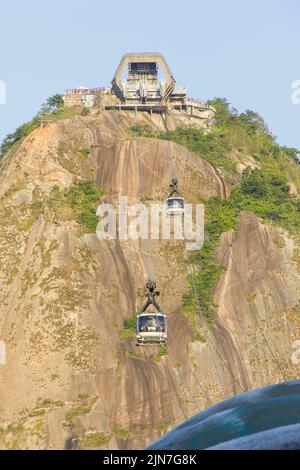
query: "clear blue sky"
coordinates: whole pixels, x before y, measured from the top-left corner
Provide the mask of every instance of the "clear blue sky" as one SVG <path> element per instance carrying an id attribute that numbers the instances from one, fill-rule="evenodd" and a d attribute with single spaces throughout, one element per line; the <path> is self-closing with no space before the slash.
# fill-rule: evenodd
<path id="1" fill-rule="evenodd" d="M 122 54 L 128 51 L 158 51 L 163 53 L 179 85 L 187 85 L 190 96 L 206 99 L 218 96 L 225 97 L 240 111 L 250 108 L 258 112 L 264 117 L 281 144 L 300 148 L 300 105 L 293 105 L 291 101 L 291 82 L 300 79 L 299 57 L 300 53 L 300 0 L 253 0 L 249 2 L 238 0 L 202 0 L 166 1 L 152 0 L 148 2 L 139 0 L 116 1 L 76 0 L 11 0 L 1 2 L 0 17 L 0 42 L 1 46 L 0 79 L 5 81 L 7 86 L 7 105 L 0 105 L 0 140 L 19 125 L 33 116 L 47 97 L 73 86 L 105 86 L 109 85 Z"/>

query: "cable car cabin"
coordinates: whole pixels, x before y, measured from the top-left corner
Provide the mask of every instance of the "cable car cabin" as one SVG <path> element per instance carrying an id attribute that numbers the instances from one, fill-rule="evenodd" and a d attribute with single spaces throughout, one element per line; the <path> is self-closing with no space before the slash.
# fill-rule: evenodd
<path id="1" fill-rule="evenodd" d="M 158 344 L 162 345 L 167 343 L 167 318 L 165 314 L 161 313 L 154 313 L 151 312 L 147 313 L 142 313 L 137 316 L 136 327 L 136 345 L 153 344 Z"/>
<path id="2" fill-rule="evenodd" d="M 170 216 L 175 216 L 180 215 L 181 217 L 184 213 L 184 198 L 180 196 L 172 196 L 167 199 L 166 205 L 167 215 Z"/>

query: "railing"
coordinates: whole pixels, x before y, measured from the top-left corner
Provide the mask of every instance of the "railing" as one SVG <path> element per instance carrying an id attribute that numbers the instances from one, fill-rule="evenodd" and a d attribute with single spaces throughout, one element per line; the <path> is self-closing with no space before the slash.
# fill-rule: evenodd
<path id="1" fill-rule="evenodd" d="M 99 92 L 108 91 L 111 89 L 104 87 L 99 87 L 97 88 L 80 88 L 68 89 L 64 92 L 65 96 L 67 94 L 95 94 Z"/>
<path id="2" fill-rule="evenodd" d="M 139 92 L 140 88 L 140 84 L 136 85 L 124 85 L 123 87 L 123 91 L 128 92 Z M 160 92 L 160 87 L 157 85 L 148 85 L 147 83 L 146 88 L 147 92 Z"/>
<path id="3" fill-rule="evenodd" d="M 209 104 L 202 100 L 192 99 L 193 98 L 189 98 L 185 100 L 185 104 L 189 106 L 199 107 L 200 108 L 207 109 L 211 109 L 211 106 Z"/>

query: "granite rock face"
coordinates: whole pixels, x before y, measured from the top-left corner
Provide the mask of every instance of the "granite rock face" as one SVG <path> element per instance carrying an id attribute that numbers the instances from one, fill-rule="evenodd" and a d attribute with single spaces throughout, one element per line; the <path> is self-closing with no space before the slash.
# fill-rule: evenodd
<path id="1" fill-rule="evenodd" d="M 297 377 L 298 366 L 291 362 L 292 342 L 300 337 L 298 316 L 294 309 L 299 301 L 299 268 L 294 259 L 295 241 L 279 227 L 263 224 L 251 213 L 241 213 L 237 231 L 224 234 L 216 256 L 225 267 L 214 294 L 218 310 L 213 324 L 207 327 L 196 313 L 192 318 L 181 311 L 182 297 L 188 290 L 188 269 L 182 241 L 152 240 L 150 261 L 144 253 L 149 249 L 140 240 L 100 241 L 94 233 L 85 233 L 66 207 L 54 212 L 51 192 L 54 186 L 63 191 L 79 181 L 90 180 L 106 191 L 105 201 L 115 204 L 121 194 L 131 202 L 163 201 L 168 193 L 170 177 L 167 142 L 154 139 L 133 139 L 129 129 L 137 121 L 132 113 L 115 111 L 54 122 L 32 132 L 15 151 L 1 162 L 0 173 L 1 218 L 0 237 L 1 260 L 0 273 L 0 340 L 5 347 L 6 359 L 0 368 L 0 448 L 62 449 L 74 438 L 82 447 L 131 449 L 142 448 L 197 411 L 243 391 Z M 143 304 L 143 287 L 150 270 L 161 291 L 160 304 L 169 317 L 170 337 L 167 355 L 159 355 L 157 347 L 136 348 L 133 335 L 124 335 L 124 320 L 131 317 Z M 227 197 L 233 184 L 207 162 L 180 145 L 169 143 L 181 191 L 188 202 L 196 202 L 212 196 Z M 138 121 L 159 130 L 164 128 L 161 119 L 141 114 Z M 179 117 L 172 117 L 171 128 L 182 125 Z M 205 341 L 199 340 L 204 328 L 207 332 Z"/>

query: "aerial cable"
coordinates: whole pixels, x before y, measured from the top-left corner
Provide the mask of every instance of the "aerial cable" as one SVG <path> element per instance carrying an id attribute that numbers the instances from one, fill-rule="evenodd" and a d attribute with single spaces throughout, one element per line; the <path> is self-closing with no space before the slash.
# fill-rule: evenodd
<path id="1" fill-rule="evenodd" d="M 210 397 L 207 391 L 203 386 L 201 382 L 199 381 L 196 373 L 193 375 L 193 371 L 187 360 L 188 367 L 190 370 L 192 378 L 194 375 L 194 378 L 204 395 L 209 406 L 213 405 L 213 402 Z M 174 336 L 174 335 L 169 332 L 168 334 L 171 339 L 172 337 L 172 339 L 177 351 L 183 360 L 183 365 L 184 363 L 186 358 L 185 357 L 178 346 L 177 342 Z M 194 402 L 197 399 L 194 399 L 192 393 L 190 392 L 192 391 L 187 388 L 188 391 Z"/>
<path id="2" fill-rule="evenodd" d="M 165 113 L 161 113 L 162 119 L 165 129 L 166 133 L 167 147 L 167 151 L 169 166 L 170 181 L 171 181 L 177 178 L 176 177 L 173 160 L 171 148 L 170 141 L 167 134 L 168 134 L 169 131 L 167 125 L 167 110 Z"/>
<path id="3" fill-rule="evenodd" d="M 283 377 L 286 377 L 283 368 L 282 364 L 280 363 L 278 359 L 275 355 L 270 345 L 262 328 L 260 324 L 261 318 L 256 307 L 251 303 L 250 302 L 249 306 L 253 314 L 255 320 L 264 340 L 271 355 L 273 359 L 276 363 L 278 367 L 282 372 L 283 373 Z M 241 273 L 241 272 L 237 266 L 235 261 L 230 251 L 229 245 L 227 249 L 229 255 L 236 270 L 238 274 L 242 274 Z M 239 275 L 238 277 L 241 286 L 244 293 L 245 299 L 246 297 L 246 292 L 244 284 L 241 280 L 241 276 Z M 275 348 L 277 355 L 279 351 Z"/>
<path id="4" fill-rule="evenodd" d="M 249 302 L 249 306 L 252 312 L 254 318 L 263 338 L 271 355 L 271 356 L 279 369 L 282 373 L 284 378 L 288 378 L 286 375 L 282 365 L 274 353 L 260 324 L 261 319 L 259 314 L 255 306 L 250 303 Z M 229 255 L 236 270 L 239 275 L 238 274 L 238 279 L 244 293 L 245 298 L 247 297 L 246 292 L 244 284 L 241 279 L 240 273 L 241 274 L 240 270 L 237 268 L 236 263 L 231 253 L 229 245 L 228 244 L 227 250 Z M 276 352 L 278 353 L 277 349 Z M 291 372 L 290 369 L 289 372 Z"/>
<path id="5" fill-rule="evenodd" d="M 149 248 L 149 240 L 142 240 L 142 242 L 146 248 L 144 252 L 146 255 L 146 259 L 147 269 L 148 278 L 154 280 L 154 268 L 151 270 L 150 263 L 151 252 Z M 195 373 L 194 377 L 203 393 L 205 397 L 208 404 L 212 405 L 213 403 L 204 387 L 202 385 L 198 380 L 198 379 Z M 142 185 L 142 192 L 145 197 L 145 188 L 144 173 L 142 179 L 143 184 Z M 173 343 L 181 356 L 181 351 L 177 344 L 175 337 Z M 155 159 L 153 173 L 155 168 L 158 150 L 158 143 L 157 143 Z M 137 142 L 137 150 L 136 155 L 138 160 L 140 161 L 140 155 L 138 147 L 138 140 Z M 170 330 L 168 330 L 168 336 L 174 337 L 170 335 Z M 169 151 L 169 160 L 170 162 L 171 155 Z M 168 139 L 168 149 L 170 143 Z M 156 321 L 158 325 L 158 320 L 156 317 Z M 193 397 L 190 391 L 189 392 L 192 398 Z M 152 179 L 151 181 L 151 189 L 152 187 Z M 189 371 L 193 372 L 192 370 Z M 172 174 L 173 176 L 173 171 Z"/>
<path id="6" fill-rule="evenodd" d="M 179 197 L 180 195 L 177 189 L 177 180 L 174 167 L 171 149 L 170 146 L 170 141 L 167 134 L 168 155 L 170 175 L 171 175 L 171 187 L 173 189 L 172 195 L 174 191 Z M 207 340 L 210 353 L 217 381 L 221 390 L 222 395 L 225 397 L 225 393 L 220 373 L 217 366 L 213 356 L 213 352 L 211 346 L 211 342 L 209 336 L 205 330 L 206 325 L 205 323 L 205 327 L 202 327 Z M 202 315 L 202 312 L 197 292 L 194 279 L 194 272 L 193 268 L 191 264 L 187 259 L 187 255 L 185 252 L 185 257 L 188 261 L 189 271 L 192 281 L 193 285 L 193 291 L 199 311 Z M 162 113 L 162 118 L 166 132 L 168 134 L 167 117 L 167 112 L 163 115 Z M 238 384 L 240 388 L 244 391 L 244 390 L 236 377 L 235 380 Z M 184 221 L 182 217 L 182 224 Z M 232 372 L 230 371 L 230 372 L 232 376 Z"/>
<path id="7" fill-rule="evenodd" d="M 220 355 L 212 343 L 208 333 L 203 326 L 203 331 L 208 343 L 209 350 L 211 355 L 214 369 L 218 384 L 222 394 L 222 396 L 226 396 L 222 382 L 220 373 L 213 357 L 212 346 L 220 357 Z M 148 240 L 142 240 L 145 247 L 144 254 L 145 259 L 146 257 L 146 262 L 148 278 L 153 279 L 154 270 L 151 270 L 150 265 L 150 260 L 151 252 L 148 245 Z M 169 164 L 169 168 L 171 179 L 175 179 L 175 173 L 171 151 L 169 138 L 167 140 L 168 158 Z M 199 310 L 202 314 L 200 304 L 196 289 L 194 278 L 193 269 L 190 262 L 189 267 L 192 280 L 193 284 L 193 290 Z M 212 404 L 212 401 L 209 396 L 207 392 L 203 386 L 198 380 L 197 374 L 193 374 L 191 367 L 189 365 L 192 374 L 197 382 L 207 401 L 207 403 Z M 244 387 L 240 384 L 239 380 L 235 377 L 228 365 L 225 361 L 223 361 L 233 379 L 238 385 L 242 391 L 245 391 Z M 182 354 L 173 335 L 168 330 L 168 336 L 173 339 L 173 343 L 175 347 L 180 355 Z M 143 174 L 142 185 L 142 191 L 145 196 L 145 187 L 144 176 Z M 139 145 L 137 140 L 136 144 L 137 150 L 137 157 L 140 162 L 140 156 L 138 147 Z M 153 173 L 156 163 L 157 156 L 158 150 L 158 145 L 157 143 L 155 160 L 154 164 Z M 163 120 L 166 131 L 168 131 L 166 122 Z M 152 172 L 151 187 L 152 189 L 153 174 Z M 191 392 L 189 391 L 190 395 L 192 396 Z M 139 137 L 139 130 L 138 135 Z"/>
<path id="8" fill-rule="evenodd" d="M 142 250 L 144 258 L 146 271 L 147 275 L 147 279 L 155 280 L 155 275 L 154 268 L 151 257 L 150 241 L 149 236 L 145 239 L 141 237 Z M 136 160 L 138 161 L 140 173 L 141 183 L 141 193 L 145 198 L 145 183 L 144 172 L 141 166 L 142 162 L 140 156 L 141 158 L 139 147 L 139 142 L 140 132 L 138 128 L 137 137 L 134 143 L 133 148 L 134 155 Z M 137 113 L 135 113 L 134 123 L 135 129 L 135 133 L 136 135 L 137 121 Z M 149 226 L 146 228 L 149 229 Z"/>
<path id="9" fill-rule="evenodd" d="M 202 330 L 207 340 L 209 347 L 210 348 L 214 349 L 220 360 L 227 369 L 233 380 L 238 385 L 242 392 L 246 391 L 246 388 L 242 386 L 242 385 L 235 375 L 233 373 L 229 365 L 223 358 L 221 354 L 218 350 L 214 345 L 210 338 L 203 314 L 199 297 L 195 283 L 195 279 L 193 274 L 194 270 L 192 265 L 189 263 L 190 274 L 191 276 L 194 295 L 200 315 L 200 318 L 203 318 L 202 325 Z M 219 381 L 221 381 L 220 374 L 215 363 L 214 363 L 216 374 L 219 378 Z M 221 386 L 222 390 L 223 388 L 222 384 Z"/>
<path id="10" fill-rule="evenodd" d="M 261 287 L 263 283 L 269 291 L 269 292 L 275 299 L 279 299 L 280 301 L 288 306 L 290 306 L 291 305 L 287 302 L 293 302 L 293 298 L 292 300 L 291 297 L 287 296 L 286 295 L 277 293 L 274 288 L 273 288 L 269 285 L 263 280 L 256 280 L 249 277 L 248 276 L 248 281 L 251 283 Z M 282 270 L 279 271 L 282 273 L 288 274 L 291 276 L 298 279 L 298 276 L 289 272 Z M 248 274 L 248 272 L 249 271 L 240 269 L 238 270 L 240 274 Z M 299 313 L 300 313 L 300 310 L 294 309 Z"/>
<path id="11" fill-rule="evenodd" d="M 222 393 L 223 397 L 225 397 L 225 393 L 223 385 L 219 371 L 217 367 L 213 356 L 213 352 L 211 348 L 210 342 L 208 340 L 208 346 L 210 353 L 215 373 L 220 388 Z M 190 273 L 192 281 L 192 285 L 194 294 L 198 307 L 200 313 L 202 314 L 202 311 L 199 299 L 198 294 L 195 283 L 194 278 L 193 268 L 189 265 L 190 269 Z M 204 318 L 203 325 L 203 331 L 206 337 L 209 335 L 207 329 L 205 320 Z"/>
<path id="12" fill-rule="evenodd" d="M 159 142 L 158 138 L 157 141 L 155 157 L 152 173 L 151 175 L 150 190 L 149 194 L 151 195 L 152 193 L 153 180 L 155 172 L 156 165 L 158 153 Z"/>

